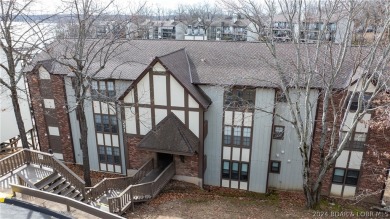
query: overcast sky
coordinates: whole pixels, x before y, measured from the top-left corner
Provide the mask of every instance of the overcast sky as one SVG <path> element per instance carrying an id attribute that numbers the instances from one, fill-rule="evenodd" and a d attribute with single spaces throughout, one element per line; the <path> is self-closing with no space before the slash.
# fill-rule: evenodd
<path id="1" fill-rule="evenodd" d="M 170 9 L 176 9 L 178 4 L 195 4 L 205 2 L 209 3 L 213 3 L 216 1 L 214 0 L 207 0 L 209 1 L 203 0 L 155 0 L 147 0 L 149 7 L 157 6 L 158 5 L 163 8 Z M 36 2 L 34 6 L 34 12 L 35 10 L 38 14 L 41 13 L 54 13 L 61 5 L 61 0 L 36 0 Z M 123 7 L 125 7 L 134 2 L 141 2 L 144 0 L 116 0 L 118 4 L 123 5 Z M 106 0 L 95 0 L 97 1 L 104 2 L 108 0 Z"/>

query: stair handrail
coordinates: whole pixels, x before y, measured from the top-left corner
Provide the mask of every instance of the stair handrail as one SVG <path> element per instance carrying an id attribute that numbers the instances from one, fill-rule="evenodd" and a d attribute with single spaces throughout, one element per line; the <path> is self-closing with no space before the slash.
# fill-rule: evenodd
<path id="1" fill-rule="evenodd" d="M 173 177 L 175 173 L 175 169 L 174 162 L 172 162 L 162 171 L 156 179 L 150 182 L 143 183 L 134 185 L 131 185 L 128 187 L 116 197 L 108 198 L 108 202 L 110 211 L 115 212 L 121 214 L 125 211 L 131 206 L 134 208 L 134 194 L 136 190 L 147 190 L 142 194 L 145 196 L 150 196 L 150 198 L 154 198 L 160 191 L 165 184 Z"/>
<path id="2" fill-rule="evenodd" d="M 63 177 L 68 181 L 78 190 L 85 196 L 85 182 L 77 175 L 72 171 L 52 154 L 47 153 L 28 149 L 23 149 L 30 163 L 36 164 L 41 166 L 45 166 L 51 168 L 56 171 Z"/>
<path id="3" fill-rule="evenodd" d="M 0 177 L 2 177 L 7 174 L 10 173 L 12 174 L 14 170 L 15 170 L 26 164 L 24 150 L 20 150 L 20 151 L 0 159 Z"/>
<path id="4" fill-rule="evenodd" d="M 94 186 L 92 187 L 87 187 L 85 188 L 86 192 L 86 195 L 89 200 L 94 201 L 99 198 L 104 194 L 107 194 L 110 189 L 123 190 L 127 188 L 130 185 L 134 184 L 138 182 L 148 173 L 152 170 L 153 170 L 154 163 L 154 159 L 150 158 L 147 162 L 142 165 L 133 176 L 122 177 L 110 178 L 105 178 Z M 121 183 L 115 183 L 119 181 Z"/>
<path id="5" fill-rule="evenodd" d="M 175 167 L 173 161 L 152 183 L 152 197 L 154 198 L 161 190 L 166 183 L 174 176 L 175 172 Z"/>
<path id="6" fill-rule="evenodd" d="M 61 204 L 67 205 L 68 207 L 67 208 L 71 207 L 75 208 L 92 215 L 96 217 L 96 218 L 115 219 L 124 219 L 118 215 L 114 214 L 92 206 L 65 196 L 59 195 L 44 191 L 33 189 L 26 187 L 21 186 L 19 185 L 11 184 L 11 188 L 13 193 L 18 193 L 27 195 L 54 202 Z"/>
<path id="7" fill-rule="evenodd" d="M 116 178 L 104 178 L 103 180 L 96 184 L 92 187 L 85 187 L 86 194 L 86 198 L 90 200 L 90 201 L 94 201 L 99 198 L 105 194 L 107 194 L 110 189 L 116 189 L 120 190 L 121 189 L 125 189 L 131 181 L 132 177 L 118 177 Z"/>

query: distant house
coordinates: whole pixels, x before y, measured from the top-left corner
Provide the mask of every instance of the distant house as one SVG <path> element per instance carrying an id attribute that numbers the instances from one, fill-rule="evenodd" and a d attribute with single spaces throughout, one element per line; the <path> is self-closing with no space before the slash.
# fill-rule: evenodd
<path id="1" fill-rule="evenodd" d="M 299 141 L 292 125 L 276 115 L 290 118 L 284 94 L 279 91 L 275 70 L 269 66 L 270 54 L 264 43 L 221 42 L 134 40 L 121 46 L 117 52 L 121 55 L 108 66 L 124 62 L 120 68 L 104 68 L 97 76 L 92 85 L 89 104 L 85 106 L 88 128 L 89 163 L 92 170 L 121 173 L 125 175 L 133 169 L 138 169 L 150 158 L 157 160 L 157 165 L 175 164 L 175 178 L 196 184 L 218 186 L 264 193 L 271 189 L 302 190 L 302 161 L 298 145 Z M 380 142 L 380 147 L 376 148 L 378 155 L 388 150 L 389 141 L 379 138 L 367 124 L 373 115 L 367 114 L 359 124 L 354 135 L 328 175 L 323 185 L 323 193 L 334 196 L 349 197 L 383 189 L 385 184 L 372 177 L 373 171 L 366 166 L 375 166 L 381 170 L 388 168 L 389 158 L 381 158 L 384 162 L 380 164 L 366 148 L 366 142 Z M 42 151 L 53 150 L 54 155 L 66 162 L 83 164 L 77 111 L 67 111 L 55 104 L 43 104 L 38 101 L 33 101 L 34 116 L 45 118 L 38 121 L 37 126 Z M 62 68 L 42 54 L 27 70 L 29 86 L 36 88 L 30 95 L 40 95 L 45 103 L 51 103 L 55 100 L 67 103 L 71 109 L 75 103 L 71 71 L 67 68 Z M 310 118 L 316 118 L 324 112 L 318 98 L 321 92 L 321 84 L 330 78 L 322 77 L 313 83 L 309 98 L 312 109 Z M 341 92 L 349 92 L 356 84 L 350 68 L 344 68 L 336 80 L 335 89 Z M 292 44 L 282 43 L 277 45 L 278 54 L 288 69 L 290 61 L 296 57 Z M 291 90 L 291 97 L 299 109 L 303 109 L 301 89 Z M 313 142 L 319 141 L 316 119 L 310 119 L 309 131 L 315 132 Z M 318 164 L 315 157 L 317 148 L 312 147 L 311 165 L 315 168 Z M 355 115 L 355 104 L 346 110 L 349 118 Z M 57 112 L 53 118 L 42 113 L 45 109 Z M 372 201 L 378 202 L 382 198 L 379 193 Z M 52 49 L 62 51 L 61 45 Z M 60 89 L 55 93 L 49 89 Z"/>
<path id="2" fill-rule="evenodd" d="M 261 37 L 267 37 L 268 39 L 272 39 L 279 42 L 300 41 L 310 43 L 314 43 L 319 40 L 322 41 L 328 41 L 336 43 L 340 43 L 343 41 L 344 35 L 347 29 L 347 20 L 342 13 L 338 13 L 327 19 L 328 18 L 319 19 L 316 15 L 303 17 L 300 22 L 296 16 L 291 18 L 289 15 L 281 14 L 277 14 L 270 18 L 265 19 L 264 26 L 259 27 L 253 23 L 248 24 L 248 36 L 247 41 L 258 41 L 265 40 Z"/>
<path id="3" fill-rule="evenodd" d="M 179 21 L 170 20 L 168 21 L 163 21 L 145 20 L 144 22 L 140 24 L 140 28 L 145 30 L 148 29 L 148 35 L 147 39 L 161 39 L 180 40 L 184 40 L 184 35 L 186 32 L 187 28 L 185 24 Z"/>
<path id="4" fill-rule="evenodd" d="M 223 40 L 242 41 L 246 41 L 247 37 L 247 28 L 250 23 L 247 19 L 240 18 L 235 15 L 228 17 L 223 18 L 219 18 L 212 20 L 208 20 L 208 25 L 205 30 L 202 23 L 198 21 L 196 21 L 188 25 L 187 33 L 185 36 L 185 40 Z"/>

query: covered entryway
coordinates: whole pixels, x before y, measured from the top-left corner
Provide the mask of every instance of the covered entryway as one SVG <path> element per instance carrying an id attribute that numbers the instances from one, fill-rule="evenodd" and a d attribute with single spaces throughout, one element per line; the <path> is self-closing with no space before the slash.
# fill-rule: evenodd
<path id="1" fill-rule="evenodd" d="M 161 153 L 157 153 L 157 166 L 161 168 L 165 168 L 167 166 L 171 163 L 173 162 L 173 155 L 171 154 Z"/>
<path id="2" fill-rule="evenodd" d="M 197 154 L 200 142 L 198 137 L 173 113 L 171 112 L 146 135 L 137 146 L 137 150 L 144 150 L 156 153 L 157 161 L 157 169 L 166 167 L 174 161 L 176 170 L 187 170 L 191 169 L 193 171 L 192 176 L 198 174 L 198 154 Z"/>

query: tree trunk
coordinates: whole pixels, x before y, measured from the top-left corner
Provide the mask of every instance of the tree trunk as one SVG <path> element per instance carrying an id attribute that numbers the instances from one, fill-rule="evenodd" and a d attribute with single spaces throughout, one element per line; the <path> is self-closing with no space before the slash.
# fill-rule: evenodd
<path id="1" fill-rule="evenodd" d="M 304 193 L 306 201 L 306 207 L 309 209 L 317 209 L 320 203 L 321 193 L 321 186 L 320 186 L 317 188 L 312 188 L 313 186 L 306 184 L 304 184 L 303 190 L 304 188 Z"/>
<path id="2" fill-rule="evenodd" d="M 78 106 L 77 105 L 79 115 L 79 119 L 81 135 L 81 142 L 80 140 L 83 156 L 83 169 L 85 185 L 86 187 L 90 187 L 92 185 L 90 175 L 90 165 L 89 161 L 88 144 L 88 140 L 87 142 L 88 136 L 88 130 L 85 113 L 84 110 L 84 100 L 82 100 Z"/>
<path id="3" fill-rule="evenodd" d="M 11 84 L 11 97 L 14 110 L 14 112 L 18 128 L 19 132 L 20 138 L 21 139 L 23 148 L 27 148 L 28 149 L 29 147 L 25 128 L 22 115 L 20 110 L 20 106 L 18 100 L 18 96 L 16 83 L 12 77 L 10 78 Z"/>

